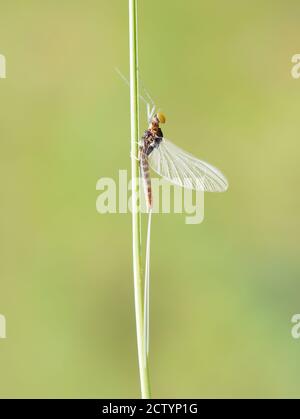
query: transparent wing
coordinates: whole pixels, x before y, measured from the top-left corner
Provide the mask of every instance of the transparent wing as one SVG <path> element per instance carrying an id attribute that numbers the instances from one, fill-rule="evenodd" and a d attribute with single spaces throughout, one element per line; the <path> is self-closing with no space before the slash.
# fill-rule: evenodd
<path id="1" fill-rule="evenodd" d="M 160 144 L 159 147 L 153 150 L 149 157 L 149 164 L 154 171 L 174 184 L 185 188 L 211 192 L 222 192 L 226 191 L 228 187 L 228 183 L 225 177 L 220 171 L 209 164 L 196 158 L 178 147 L 168 140 L 164 138 Z"/>

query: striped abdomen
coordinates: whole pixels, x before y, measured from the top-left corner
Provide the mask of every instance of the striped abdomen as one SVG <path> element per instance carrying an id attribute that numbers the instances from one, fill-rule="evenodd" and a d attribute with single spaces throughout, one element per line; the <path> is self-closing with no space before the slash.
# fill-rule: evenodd
<path id="1" fill-rule="evenodd" d="M 151 183 L 150 172 L 147 154 L 143 151 L 141 151 L 140 156 L 141 173 L 143 180 L 145 194 L 147 205 L 149 209 L 152 208 L 152 192 Z"/>

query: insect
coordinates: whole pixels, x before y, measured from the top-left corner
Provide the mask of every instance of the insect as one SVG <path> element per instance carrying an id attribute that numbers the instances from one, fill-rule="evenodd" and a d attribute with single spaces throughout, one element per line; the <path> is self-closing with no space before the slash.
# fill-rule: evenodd
<path id="1" fill-rule="evenodd" d="M 224 175 L 218 169 L 186 152 L 165 138 L 159 125 L 166 123 L 166 116 L 161 112 L 156 112 L 154 107 L 149 114 L 149 126 L 142 137 L 139 148 L 139 156 L 141 175 L 143 179 L 146 200 L 148 209 L 151 209 L 153 203 L 150 172 L 150 167 L 158 174 L 172 183 L 188 189 L 211 192 L 222 192 L 226 191 L 228 187 L 228 183 Z"/>

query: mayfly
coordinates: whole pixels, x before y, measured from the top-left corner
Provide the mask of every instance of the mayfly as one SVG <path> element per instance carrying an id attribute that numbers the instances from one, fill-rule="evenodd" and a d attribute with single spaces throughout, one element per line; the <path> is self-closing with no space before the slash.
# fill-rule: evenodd
<path id="1" fill-rule="evenodd" d="M 149 213 L 146 249 L 145 276 L 144 291 L 144 336 L 145 350 L 144 354 L 147 358 L 149 350 L 150 288 L 150 250 L 151 218 L 153 202 L 150 172 L 150 167 L 161 176 L 170 182 L 181 187 L 200 191 L 215 192 L 225 192 L 228 187 L 228 183 L 225 177 L 218 169 L 186 152 L 165 138 L 160 125 L 166 124 L 166 117 L 162 112 L 156 111 L 156 107 L 151 97 L 145 88 L 143 87 L 147 99 L 140 94 L 139 97 L 147 107 L 148 128 L 144 133 L 139 143 L 139 160 L 141 177 L 144 184 L 145 196 Z M 130 85 L 125 76 L 116 68 L 117 72 L 127 85 Z"/>
<path id="2" fill-rule="evenodd" d="M 145 196 L 148 209 L 152 209 L 152 192 L 149 166 L 158 174 L 172 183 L 181 187 L 200 191 L 213 192 L 225 192 L 228 187 L 228 183 L 225 177 L 218 169 L 186 152 L 165 138 L 161 129 L 160 125 L 166 123 L 166 116 L 161 112 L 156 112 L 156 105 L 144 86 L 142 87 L 147 98 L 140 94 L 139 97 L 147 107 L 148 127 L 139 143 L 139 155 L 140 169 L 144 184 Z M 130 84 L 127 79 L 117 67 L 116 71 L 124 82 L 129 86 Z"/>
<path id="3" fill-rule="evenodd" d="M 154 107 L 149 115 L 149 126 L 142 137 L 139 148 L 139 155 L 141 174 L 143 178 L 146 202 L 149 210 L 152 208 L 153 203 L 150 172 L 150 167 L 158 174 L 172 183 L 188 189 L 211 192 L 222 192 L 226 191 L 228 187 L 228 183 L 224 175 L 218 169 L 186 152 L 165 138 L 161 129 L 160 125 L 166 123 L 166 116 L 161 112 L 156 112 Z"/>

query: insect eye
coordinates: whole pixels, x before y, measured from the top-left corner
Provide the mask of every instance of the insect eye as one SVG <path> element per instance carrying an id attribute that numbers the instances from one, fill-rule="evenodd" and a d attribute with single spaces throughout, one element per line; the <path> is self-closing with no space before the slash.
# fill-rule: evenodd
<path id="1" fill-rule="evenodd" d="M 158 121 L 162 124 L 166 123 L 166 118 L 164 114 L 160 112 L 158 112 L 157 115 Z"/>

